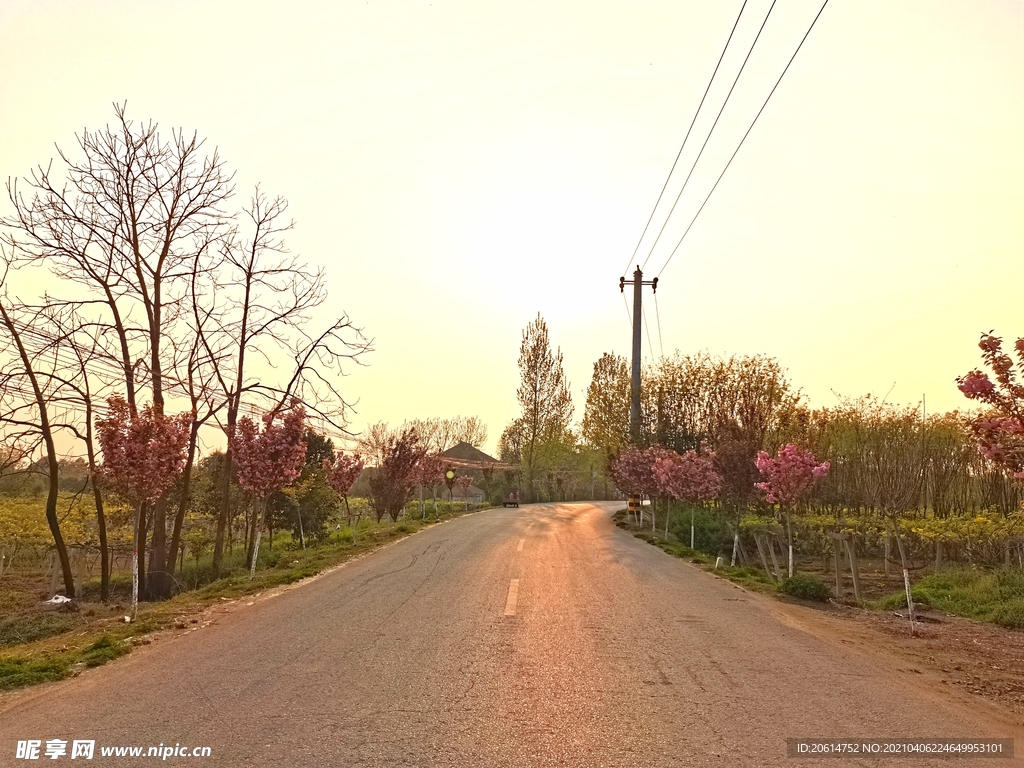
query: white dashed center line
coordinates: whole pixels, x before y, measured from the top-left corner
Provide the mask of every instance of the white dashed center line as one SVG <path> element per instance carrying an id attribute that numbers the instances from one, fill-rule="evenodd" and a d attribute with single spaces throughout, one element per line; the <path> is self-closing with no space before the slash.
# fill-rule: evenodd
<path id="1" fill-rule="evenodd" d="M 517 550 L 515 551 L 519 552 L 522 551 L 525 543 L 525 539 L 520 539 L 518 543 Z"/>
<path id="2" fill-rule="evenodd" d="M 519 584 L 519 579 L 512 579 L 510 582 L 506 604 L 504 614 L 506 616 L 512 616 L 516 614 L 517 600 Z"/>

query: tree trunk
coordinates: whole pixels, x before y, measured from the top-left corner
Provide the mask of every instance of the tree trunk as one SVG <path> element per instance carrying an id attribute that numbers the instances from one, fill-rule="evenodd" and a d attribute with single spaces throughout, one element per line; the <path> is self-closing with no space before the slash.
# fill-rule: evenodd
<path id="1" fill-rule="evenodd" d="M 167 544 L 166 515 L 167 503 L 166 496 L 162 496 L 154 505 L 152 544 L 152 548 L 150 552 L 148 586 L 148 596 L 153 599 L 164 599 L 170 594 L 170 579 L 167 570 Z"/>
<path id="2" fill-rule="evenodd" d="M 140 502 L 137 507 L 135 525 L 135 532 L 132 559 L 132 594 L 129 614 L 130 620 L 134 621 L 137 614 L 137 609 L 141 585 L 140 562 L 141 560 L 139 551 L 140 547 L 140 535 L 143 530 L 143 521 L 145 516 L 144 509 L 144 504 Z"/>
<path id="3" fill-rule="evenodd" d="M 136 535 L 135 550 L 137 554 L 137 560 L 136 569 L 138 584 L 138 591 L 139 595 L 145 595 L 147 587 L 146 568 L 146 545 L 148 529 L 148 505 L 144 503 L 140 505 L 140 510 Z"/>
<path id="4" fill-rule="evenodd" d="M 347 493 L 343 497 L 345 503 L 347 516 L 350 528 L 352 532 L 352 538 L 353 546 L 357 545 L 356 544 L 356 528 L 352 518 L 351 510 L 348 502 Z"/>
<path id="5" fill-rule="evenodd" d="M 260 541 L 262 535 L 267 503 L 267 499 L 263 498 L 259 504 L 260 509 L 256 526 L 255 524 L 256 531 L 253 540 L 250 570 L 250 581 L 253 580 L 257 564 Z"/>
<path id="6" fill-rule="evenodd" d="M 794 554 L 793 539 L 791 519 L 791 513 L 787 506 L 786 513 L 788 551 L 788 574 L 789 578 L 792 578 L 794 574 Z"/>
<path id="7" fill-rule="evenodd" d="M 101 561 L 101 602 L 107 603 L 109 596 L 110 561 L 105 516 L 101 490 L 99 489 L 95 477 L 91 479 L 95 509 L 96 509 Z"/>
<path id="8" fill-rule="evenodd" d="M 224 462 L 220 506 L 212 563 L 212 580 L 218 579 L 221 571 L 224 546 L 225 533 L 229 525 L 231 498 L 231 475 L 233 463 L 233 458 L 230 443 L 230 437 L 233 433 L 234 421 L 234 415 L 229 412 L 227 433 L 229 437 L 229 442 L 224 455 Z"/>
<path id="9" fill-rule="evenodd" d="M 173 575 L 177 554 L 181 545 L 181 534 L 184 517 L 187 511 L 190 492 L 190 484 L 197 443 L 198 427 L 194 412 L 193 417 L 186 461 L 183 471 L 182 483 L 182 494 L 174 520 L 170 545 L 168 549 L 168 574 Z"/>

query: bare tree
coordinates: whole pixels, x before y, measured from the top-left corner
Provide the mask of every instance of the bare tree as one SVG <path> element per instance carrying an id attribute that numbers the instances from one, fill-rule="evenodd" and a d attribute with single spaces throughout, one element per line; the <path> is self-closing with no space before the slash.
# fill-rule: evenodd
<path id="1" fill-rule="evenodd" d="M 233 459 L 231 446 L 245 395 L 260 398 L 262 408 L 275 414 L 294 398 L 299 398 L 311 417 L 344 432 L 349 405 L 333 381 L 345 361 L 355 361 L 372 346 L 343 314 L 315 336 L 306 330 L 314 310 L 327 300 L 324 271 L 312 269 L 288 251 L 282 236 L 294 225 L 284 219 L 288 204 L 282 197 L 268 198 L 258 187 L 243 214 L 247 233 L 237 229 L 224 243 L 222 269 L 211 274 L 211 290 L 217 302 L 211 310 L 209 328 L 197 328 L 208 360 L 214 365 L 216 382 L 226 405 L 221 425 L 228 439 L 213 562 L 214 575 L 220 573 L 227 523 L 230 512 L 230 481 Z M 269 382 L 251 374 L 253 356 L 267 370 L 283 371 L 286 375 L 277 383 Z"/>
<path id="2" fill-rule="evenodd" d="M 6 242 L 16 255 L 45 264 L 59 277 L 101 297 L 104 321 L 110 326 L 113 346 L 109 353 L 121 362 L 127 401 L 133 413 L 138 410 L 136 377 L 141 374 L 149 382 L 154 410 L 162 416 L 165 406 L 165 339 L 171 338 L 199 254 L 208 255 L 226 234 L 229 218 L 221 206 L 233 193 L 232 179 L 215 150 L 208 156 L 198 135 L 172 129 L 169 140 L 161 136 L 155 123 L 137 124 L 127 118 L 124 105 L 115 106 L 115 126 L 78 135 L 79 158 L 57 149 L 65 171 L 63 181 L 52 176 L 53 166 L 39 166 L 23 181 L 9 180 L 7 189 L 15 213 L 0 222 L 7 227 Z M 154 539 L 149 570 L 164 573 L 166 560 L 166 499 L 159 500 L 153 507 Z M 146 525 L 144 519 L 136 545 L 145 552 Z M 145 591 L 145 569 L 139 573 Z M 141 311 L 141 323 L 131 319 Z"/>

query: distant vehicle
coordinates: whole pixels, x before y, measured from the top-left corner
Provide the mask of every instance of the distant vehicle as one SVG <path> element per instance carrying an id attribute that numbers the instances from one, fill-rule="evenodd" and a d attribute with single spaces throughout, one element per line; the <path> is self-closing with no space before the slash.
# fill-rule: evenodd
<path id="1" fill-rule="evenodd" d="M 519 507 L 519 495 L 517 491 L 512 491 L 505 494 L 502 503 L 503 508 L 508 506 Z"/>

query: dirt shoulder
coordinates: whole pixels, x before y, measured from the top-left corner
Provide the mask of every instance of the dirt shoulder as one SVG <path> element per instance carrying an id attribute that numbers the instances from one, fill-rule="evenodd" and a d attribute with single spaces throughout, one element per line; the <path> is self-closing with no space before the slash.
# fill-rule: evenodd
<path id="1" fill-rule="evenodd" d="M 871 656 L 883 664 L 887 656 L 894 669 L 942 692 L 983 702 L 1017 725 L 1024 725 L 1024 633 L 946 614 L 933 610 L 924 612 L 912 635 L 909 620 L 893 613 L 831 604 L 821 607 L 813 607 L 799 602 L 758 595 L 767 605 L 769 611 L 786 623 L 827 640 Z"/>

